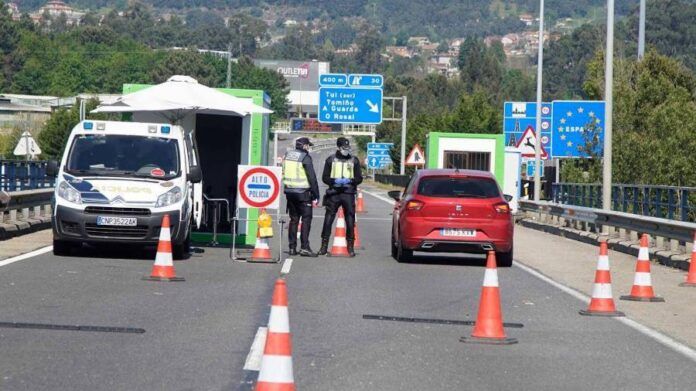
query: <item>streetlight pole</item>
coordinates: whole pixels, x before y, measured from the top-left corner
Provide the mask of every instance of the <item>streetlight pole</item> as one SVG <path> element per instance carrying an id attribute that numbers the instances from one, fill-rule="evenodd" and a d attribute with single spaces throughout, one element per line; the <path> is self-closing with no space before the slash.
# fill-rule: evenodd
<path id="1" fill-rule="evenodd" d="M 402 118 L 401 141 L 401 150 L 400 175 L 405 175 L 406 146 L 407 126 L 406 122 L 407 114 L 407 96 L 402 96 Z"/>
<path id="2" fill-rule="evenodd" d="M 612 143 L 613 109 L 613 74 L 614 18 L 614 0 L 607 0 L 607 37 L 605 59 L 605 97 L 606 107 L 605 112 L 606 116 L 605 121 L 604 146 L 602 200 L 602 208 L 605 210 L 611 210 L 612 190 Z"/>
<path id="3" fill-rule="evenodd" d="M 539 32 L 538 43 L 538 54 L 537 77 L 536 116 L 536 128 L 535 159 L 534 163 L 535 167 L 534 178 L 534 201 L 540 201 L 541 187 L 540 165 L 541 153 L 541 139 L 542 92 L 543 59 L 544 27 L 544 0 L 540 0 Z"/>
<path id="4" fill-rule="evenodd" d="M 228 43 L 227 62 L 227 67 L 226 84 L 226 88 L 231 88 L 231 70 L 232 56 L 231 51 L 232 46 L 231 43 Z"/>
<path id="5" fill-rule="evenodd" d="M 640 0 L 639 23 L 638 59 L 640 60 L 644 57 L 645 47 L 645 33 L 646 11 L 646 0 Z"/>

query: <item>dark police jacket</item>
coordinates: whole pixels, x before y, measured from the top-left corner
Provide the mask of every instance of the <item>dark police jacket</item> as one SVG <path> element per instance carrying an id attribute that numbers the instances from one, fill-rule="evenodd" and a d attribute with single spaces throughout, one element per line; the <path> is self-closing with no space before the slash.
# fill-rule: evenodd
<path id="1" fill-rule="evenodd" d="M 354 194 L 357 193 L 357 187 L 362 183 L 363 179 L 359 160 L 354 155 L 342 156 L 338 150 L 335 154 L 326 159 L 322 176 L 322 181 L 329 186 L 325 195 L 329 196 L 340 193 Z M 331 177 L 332 165 L 335 158 L 343 162 L 346 162 L 352 159 L 353 165 L 353 177 L 350 184 L 346 185 L 337 185 Z"/>

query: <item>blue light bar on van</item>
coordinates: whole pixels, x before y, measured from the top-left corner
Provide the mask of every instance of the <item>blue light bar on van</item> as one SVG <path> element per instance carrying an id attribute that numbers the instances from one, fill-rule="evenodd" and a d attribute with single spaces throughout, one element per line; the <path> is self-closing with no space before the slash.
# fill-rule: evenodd
<path id="1" fill-rule="evenodd" d="M 164 134 L 169 134 L 171 129 L 170 126 L 162 126 L 161 129 L 161 133 Z"/>
<path id="2" fill-rule="evenodd" d="M 86 130 L 92 130 L 93 128 L 93 123 L 91 122 L 84 122 L 83 125 L 83 129 Z"/>

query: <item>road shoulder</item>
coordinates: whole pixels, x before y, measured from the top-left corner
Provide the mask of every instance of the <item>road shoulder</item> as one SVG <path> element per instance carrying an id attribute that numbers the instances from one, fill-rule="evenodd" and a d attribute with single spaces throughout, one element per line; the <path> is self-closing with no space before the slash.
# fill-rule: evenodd
<path id="1" fill-rule="evenodd" d="M 14 257 L 48 246 L 52 244 L 52 231 L 49 229 L 44 229 L 39 231 L 12 238 L 0 242 L 0 260 Z"/>

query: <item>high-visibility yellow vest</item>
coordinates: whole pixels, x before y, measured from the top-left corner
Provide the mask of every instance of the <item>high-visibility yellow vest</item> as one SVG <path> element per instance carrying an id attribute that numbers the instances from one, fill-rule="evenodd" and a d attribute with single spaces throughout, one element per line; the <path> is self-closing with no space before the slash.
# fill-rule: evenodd
<path id="1" fill-rule="evenodd" d="M 288 151 L 285 155 L 282 168 L 283 174 L 283 183 L 286 189 L 298 191 L 301 190 L 309 190 L 311 187 L 302 162 L 306 155 L 307 154 L 299 151 Z"/>
<path id="2" fill-rule="evenodd" d="M 354 159 L 342 160 L 334 157 L 332 164 L 331 171 L 331 179 L 337 179 L 341 178 L 354 179 Z"/>

